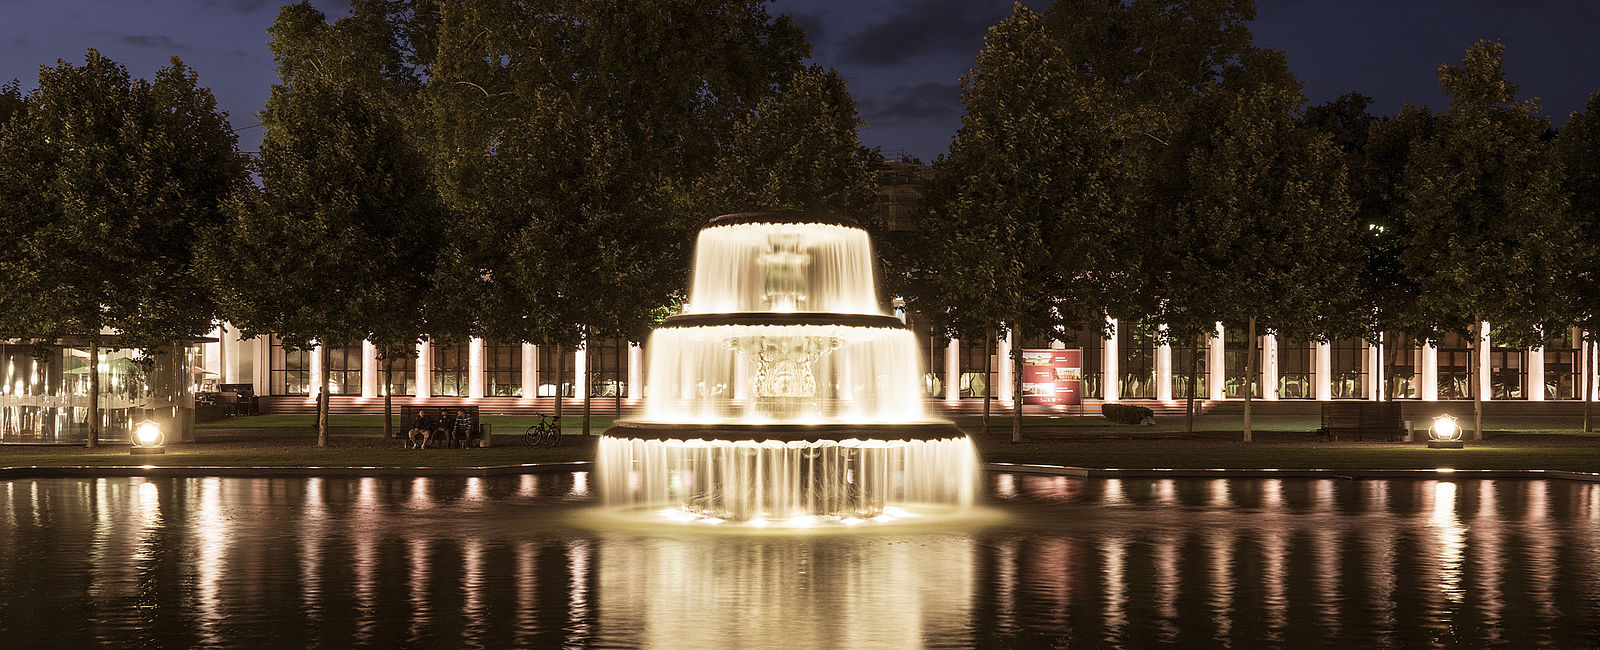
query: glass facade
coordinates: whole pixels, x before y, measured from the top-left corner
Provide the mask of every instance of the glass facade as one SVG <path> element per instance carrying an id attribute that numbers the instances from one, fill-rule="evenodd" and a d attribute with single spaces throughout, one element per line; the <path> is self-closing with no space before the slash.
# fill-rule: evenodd
<path id="1" fill-rule="evenodd" d="M 1004 361 L 992 359 L 995 348 L 992 342 L 978 341 L 962 341 L 959 352 L 960 394 L 961 399 L 981 399 L 990 394 L 997 375 L 997 365 Z M 987 358 L 989 362 L 989 372 L 985 374 L 985 364 Z"/>
<path id="2" fill-rule="evenodd" d="M 1438 368 L 1438 398 L 1442 400 L 1472 399 L 1472 394 L 1469 390 L 1470 383 L 1470 359 L 1471 351 L 1468 346 L 1468 338 L 1456 333 L 1447 333 L 1438 342 L 1437 358 Z"/>
<path id="3" fill-rule="evenodd" d="M 1329 344 L 1330 396 L 1334 399 L 1364 399 L 1368 397 L 1366 380 L 1368 375 L 1366 365 L 1367 343 L 1359 337 L 1333 339 Z"/>
<path id="4" fill-rule="evenodd" d="M 1581 364 L 1581 340 L 1576 329 L 1569 329 L 1564 334 L 1549 341 L 1543 351 L 1545 392 L 1545 400 L 1569 400 L 1582 398 Z"/>
<path id="5" fill-rule="evenodd" d="M 43 345 L 14 341 L 0 341 L 0 426 L 0 443 L 82 443 L 87 440 L 90 379 L 89 349 L 85 346 Z M 177 356 L 163 351 L 148 357 L 137 351 L 102 349 L 97 371 L 99 378 L 98 405 L 102 442 L 126 441 L 132 426 L 149 418 L 158 422 L 171 440 L 190 440 L 195 388 L 201 383 L 195 348 L 185 345 Z"/>
<path id="6" fill-rule="evenodd" d="M 1300 340 L 1287 340 L 1280 338 L 1277 345 L 1278 367 L 1278 399 L 1315 399 L 1316 395 L 1312 384 L 1314 345 L 1308 341 Z"/>
<path id="7" fill-rule="evenodd" d="M 309 349 L 290 349 L 274 334 L 267 337 L 269 362 L 268 385 L 270 395 L 279 396 L 301 396 L 310 395 L 311 383 L 311 353 Z"/>
<path id="8" fill-rule="evenodd" d="M 1386 332 L 1384 336 L 1384 343 L 1380 362 L 1384 365 L 1383 374 L 1386 378 L 1384 385 L 1387 399 L 1418 399 L 1418 385 L 1421 350 L 1413 339 L 1397 332 Z"/>
<path id="9" fill-rule="evenodd" d="M 459 396 L 464 397 L 469 395 L 470 369 L 470 346 L 466 344 L 448 345 L 432 344 L 430 350 L 431 396 Z"/>
<path id="10" fill-rule="evenodd" d="M 1081 396 L 1085 399 L 1097 399 L 1103 397 L 1101 386 L 1103 374 L 1103 356 L 1104 346 L 1103 329 L 1098 326 L 1086 326 L 1067 331 L 1065 346 L 1069 348 L 1079 348 L 1081 352 L 1082 375 Z"/>
<path id="11" fill-rule="evenodd" d="M 329 394 L 334 395 L 360 395 L 362 391 L 362 365 L 363 349 L 361 345 L 328 349 L 329 375 Z"/>
<path id="12" fill-rule="evenodd" d="M 1524 363 L 1525 353 L 1523 349 L 1491 347 L 1489 352 L 1490 386 L 1490 398 L 1497 400 L 1514 400 L 1525 399 L 1527 395 L 1525 390 L 1526 370 Z"/>
<path id="13" fill-rule="evenodd" d="M 484 358 L 484 396 L 522 396 L 522 344 L 497 344 L 485 342 L 483 346 Z"/>
<path id="14" fill-rule="evenodd" d="M 1248 340 L 1248 326 L 1224 326 L 1224 397 L 1229 398 L 1244 398 L 1251 350 Z M 1262 397 L 1259 382 L 1261 367 L 1258 359 L 1255 376 L 1249 379 L 1249 384 L 1254 397 Z M 1259 342 L 1256 351 L 1259 353 Z"/>
<path id="15" fill-rule="evenodd" d="M 1116 334 L 1119 358 L 1118 371 L 1118 391 L 1120 399 L 1152 399 L 1156 397 L 1155 328 L 1152 323 L 1127 320 L 1119 322 Z"/>
<path id="16" fill-rule="evenodd" d="M 554 397 L 558 395 L 569 398 L 575 397 L 575 390 L 571 365 L 574 361 L 574 355 L 559 346 L 540 346 L 537 350 L 538 376 L 539 387 L 537 397 Z"/>
<path id="17" fill-rule="evenodd" d="M 618 340 L 597 340 L 589 349 L 590 358 L 588 360 L 592 379 L 589 384 L 591 397 L 609 397 L 626 396 L 627 387 L 626 358 L 626 342 Z"/>
<path id="18" fill-rule="evenodd" d="M 1191 383 L 1193 397 L 1198 400 L 1207 399 L 1207 378 L 1208 370 L 1207 363 L 1209 339 L 1203 342 L 1199 341 L 1181 342 L 1174 340 L 1171 350 L 1172 360 L 1172 397 L 1176 400 L 1186 400 L 1191 394 Z"/>
<path id="19" fill-rule="evenodd" d="M 417 377 L 417 357 L 408 355 L 404 357 L 398 357 L 389 361 L 388 382 L 384 389 L 389 396 L 412 396 L 416 395 Z M 379 367 L 379 373 L 383 372 L 382 361 L 380 358 Z M 384 382 L 380 373 L 378 382 L 381 386 Z"/>

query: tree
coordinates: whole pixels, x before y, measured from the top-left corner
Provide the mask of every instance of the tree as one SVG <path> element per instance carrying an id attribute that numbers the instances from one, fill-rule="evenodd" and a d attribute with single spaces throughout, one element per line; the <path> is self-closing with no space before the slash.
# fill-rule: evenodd
<path id="1" fill-rule="evenodd" d="M 1127 222 L 1113 194 L 1126 172 L 1117 153 L 1117 134 L 1104 117 L 1110 97 L 1104 82 L 1076 67 L 1039 14 L 1019 5 L 1010 17 L 991 28 L 975 67 L 962 81 L 965 112 L 949 156 L 935 164 L 935 183 L 918 243 L 910 248 L 918 253 L 912 272 L 910 304 L 936 316 L 950 334 L 991 341 L 996 327 L 1012 332 L 1016 406 L 1012 429 L 1013 442 L 1021 441 L 1021 336 L 1028 332 L 1058 339 L 1068 324 L 1105 322 L 1106 310 L 1119 297 L 1115 289 L 1124 271 L 1113 263 Z"/>
<path id="2" fill-rule="evenodd" d="M 1589 99 L 1584 109 L 1573 113 L 1561 130 L 1556 143 L 1556 150 L 1562 170 L 1563 191 L 1568 198 L 1577 231 L 1575 264 L 1568 278 L 1566 301 L 1575 308 L 1575 324 L 1582 328 L 1587 345 L 1582 356 L 1581 386 L 1584 403 L 1584 431 L 1593 431 L 1594 352 L 1600 336 L 1600 251 L 1600 195 L 1600 93 L 1595 93 Z"/>
<path id="3" fill-rule="evenodd" d="M 435 59 L 426 92 L 437 137 L 434 150 L 448 204 L 462 215 L 460 227 L 451 231 L 443 258 L 455 274 L 440 285 L 449 312 L 474 314 L 473 331 L 490 339 L 568 346 L 612 336 L 641 341 L 664 307 L 681 300 L 690 242 L 709 211 L 699 180 L 712 170 L 738 124 L 797 71 L 808 50 L 801 31 L 789 17 L 772 18 L 759 0 L 720 0 L 691 4 L 665 0 L 618 3 L 596 0 L 566 0 L 534 8 L 515 3 L 441 2 Z"/>
<path id="4" fill-rule="evenodd" d="M 245 182 L 245 166 L 230 125 L 209 90 L 198 86 L 196 74 L 176 57 L 150 81 L 130 79 L 124 67 L 90 49 L 81 67 L 64 61 L 41 69 L 38 87 L 19 104 L 15 85 L 1 94 L 0 111 L 11 116 L 0 134 L 0 235 L 16 253 L 0 259 L 0 272 L 13 287 L 8 305 L 26 305 L 26 315 L 10 309 L 0 316 L 0 327 L 38 339 L 84 336 L 89 341 L 87 445 L 99 445 L 99 357 L 103 345 L 177 354 L 176 340 L 200 336 L 211 329 L 218 311 L 196 262 L 196 234 L 223 222 L 223 199 Z"/>
<path id="5" fill-rule="evenodd" d="M 433 253 L 445 221 L 420 141 L 408 132 L 407 97 L 417 90 L 410 77 L 395 71 L 397 44 L 387 33 L 373 3 L 357 3 L 355 14 L 332 25 L 306 3 L 284 7 L 270 31 L 280 78 L 259 118 L 265 129 L 258 166 L 261 189 L 240 191 L 232 201 L 232 227 L 214 239 L 210 266 L 228 314 L 245 336 L 277 335 L 289 349 L 320 346 L 325 370 L 330 348 L 371 340 L 382 354 L 387 410 L 387 371 L 394 359 L 409 353 L 427 330 L 441 327 L 425 318 L 435 259 Z M 318 392 L 318 446 L 327 446 L 328 373 L 324 370 Z"/>
<path id="6" fill-rule="evenodd" d="M 1408 223 L 1402 244 L 1402 271 L 1418 286 L 1418 308 L 1441 332 L 1467 333 L 1470 339 L 1475 438 L 1482 438 L 1482 389 L 1477 383 L 1484 322 L 1495 323 L 1501 339 L 1513 345 L 1533 345 L 1557 323 L 1566 323 L 1557 285 L 1576 234 L 1570 226 L 1558 170 L 1545 137 L 1550 124 L 1537 114 L 1537 101 L 1516 99 L 1517 86 L 1506 79 L 1502 69 L 1503 44 L 1480 41 L 1468 49 L 1462 66 L 1441 65 L 1438 72 L 1441 87 L 1452 103 L 1441 119 L 1436 136 L 1412 150 L 1406 166 L 1401 214 Z"/>

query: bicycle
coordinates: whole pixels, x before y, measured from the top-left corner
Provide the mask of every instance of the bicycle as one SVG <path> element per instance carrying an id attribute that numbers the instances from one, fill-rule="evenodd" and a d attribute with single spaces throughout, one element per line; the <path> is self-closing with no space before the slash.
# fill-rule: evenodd
<path id="1" fill-rule="evenodd" d="M 524 434 L 525 443 L 529 446 L 537 447 L 542 446 L 556 447 L 560 445 L 561 429 L 560 420 L 543 415 L 539 415 L 539 422 L 527 428 Z"/>

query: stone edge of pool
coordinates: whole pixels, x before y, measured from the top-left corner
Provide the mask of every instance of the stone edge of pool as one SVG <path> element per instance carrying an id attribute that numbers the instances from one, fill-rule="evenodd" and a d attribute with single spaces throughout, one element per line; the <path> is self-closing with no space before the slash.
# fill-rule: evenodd
<path id="1" fill-rule="evenodd" d="M 434 466 L 390 467 L 229 467 L 140 465 L 120 466 L 32 466 L 0 467 L 0 478 L 140 477 L 318 477 L 413 476 L 474 477 L 592 470 L 591 460 L 487 466 L 446 467 Z M 1600 473 L 1537 469 L 1365 469 L 1148 469 L 1090 468 L 1036 464 L 984 463 L 984 471 L 1060 476 L 1076 478 L 1255 478 L 1422 479 L 1456 478 L 1471 479 L 1550 479 L 1600 483 Z"/>

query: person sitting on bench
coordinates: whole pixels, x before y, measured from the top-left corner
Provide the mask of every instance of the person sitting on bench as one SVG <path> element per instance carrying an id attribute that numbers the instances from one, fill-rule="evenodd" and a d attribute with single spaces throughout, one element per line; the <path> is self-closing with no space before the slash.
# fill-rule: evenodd
<path id="1" fill-rule="evenodd" d="M 432 418 L 429 411 L 423 409 L 418 415 L 413 422 L 407 436 L 406 449 L 420 449 L 424 448 L 433 441 L 435 432 L 439 425 Z"/>
<path id="2" fill-rule="evenodd" d="M 474 426 L 473 418 L 462 409 L 458 409 L 453 418 L 451 424 L 450 438 L 453 446 L 464 448 L 468 446 L 468 442 L 473 438 Z"/>

